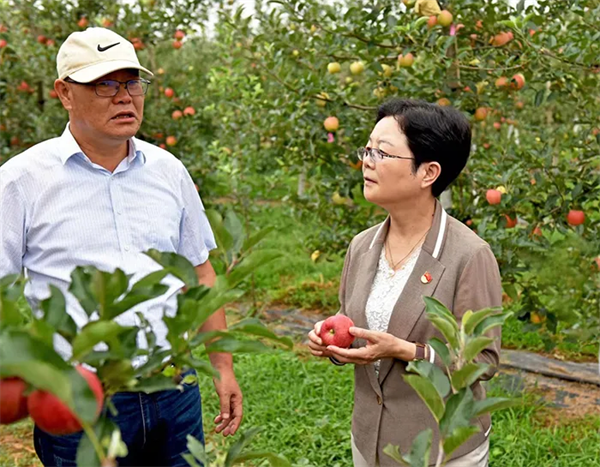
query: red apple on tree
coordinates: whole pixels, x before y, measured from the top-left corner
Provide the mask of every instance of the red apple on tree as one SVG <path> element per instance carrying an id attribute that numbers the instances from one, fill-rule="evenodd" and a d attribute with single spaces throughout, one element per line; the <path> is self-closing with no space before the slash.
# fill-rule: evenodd
<path id="1" fill-rule="evenodd" d="M 502 194 L 499 190 L 495 189 L 488 189 L 486 193 L 486 199 L 490 205 L 496 205 L 501 203 L 501 200 Z"/>
<path id="2" fill-rule="evenodd" d="M 512 219 L 509 215 L 505 214 L 504 216 L 506 220 L 506 228 L 514 228 L 517 224 L 517 217 L 513 218 Z"/>
<path id="3" fill-rule="evenodd" d="M 184 109 L 183 114 L 186 116 L 191 116 L 195 115 L 196 112 L 194 108 L 190 106 L 189 106 Z"/>
<path id="4" fill-rule="evenodd" d="M 48 433 L 54 435 L 63 435 L 75 433 L 82 430 L 82 426 L 75 415 L 58 397 L 44 390 L 37 390 L 32 392 L 28 399 L 28 409 L 31 417 L 39 428 Z M 96 413 L 96 417 L 99 416 L 103 406 L 104 394 L 101 383 L 96 374 L 79 365 L 76 369 L 87 382 L 95 397 L 97 405 Z"/>
<path id="5" fill-rule="evenodd" d="M 172 98 L 174 95 L 175 94 L 173 89 L 169 87 L 164 90 L 164 95 L 168 98 Z"/>
<path id="6" fill-rule="evenodd" d="M 325 129 L 330 132 L 336 132 L 339 127 L 339 121 L 337 117 L 329 116 L 331 117 L 326 118 L 323 123 Z"/>
<path id="7" fill-rule="evenodd" d="M 176 30 L 173 37 L 178 41 L 180 41 L 185 37 L 185 33 L 181 30 Z"/>
<path id="8" fill-rule="evenodd" d="M 481 107 L 477 108 L 474 114 L 474 118 L 478 121 L 482 121 L 486 119 L 488 114 L 488 109 L 484 107 Z"/>
<path id="9" fill-rule="evenodd" d="M 443 10 L 438 14 L 437 19 L 437 23 L 441 25 L 442 27 L 446 27 L 451 25 L 453 20 L 453 15 L 447 10 Z"/>
<path id="10" fill-rule="evenodd" d="M 319 336 L 322 340 L 325 346 L 333 345 L 342 348 L 348 348 L 354 340 L 354 336 L 349 333 L 349 329 L 355 325 L 349 317 L 339 314 L 328 318 L 322 323 Z"/>
<path id="11" fill-rule="evenodd" d="M 7 42 L 5 39 L 0 39 L 0 49 L 1 49 L 7 46 L 8 43 Z"/>
<path id="12" fill-rule="evenodd" d="M 182 111 L 178 110 L 175 110 L 172 114 L 172 118 L 175 120 L 181 119 L 183 115 Z"/>
<path id="13" fill-rule="evenodd" d="M 24 394 L 27 386 L 23 380 L 17 377 L 0 379 L 0 424 L 9 424 L 25 418 L 28 414 L 27 403 L 27 398 Z"/>
<path id="14" fill-rule="evenodd" d="M 569 225 L 576 226 L 583 224 L 585 220 L 585 214 L 583 211 L 579 210 L 570 210 L 567 216 L 567 221 Z"/>
<path id="15" fill-rule="evenodd" d="M 81 17 L 77 24 L 78 24 L 79 27 L 82 28 L 82 29 L 87 27 L 89 23 L 88 19 L 85 17 Z"/>
<path id="16" fill-rule="evenodd" d="M 172 43 L 172 47 L 176 49 L 180 49 L 182 46 L 183 45 L 182 42 L 178 41 L 175 41 Z"/>
<path id="17" fill-rule="evenodd" d="M 525 84 L 525 78 L 523 74 L 519 73 L 513 76 L 510 83 L 512 89 L 519 90 L 523 88 Z"/>

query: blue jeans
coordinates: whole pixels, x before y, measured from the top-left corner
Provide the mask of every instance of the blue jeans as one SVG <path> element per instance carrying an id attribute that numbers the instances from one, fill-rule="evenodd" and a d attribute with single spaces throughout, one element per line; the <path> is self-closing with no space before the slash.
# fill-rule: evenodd
<path id="1" fill-rule="evenodd" d="M 115 417 L 108 415 L 120 427 L 122 439 L 127 445 L 128 453 L 126 457 L 117 459 L 119 467 L 132 466 L 189 467 L 181 455 L 187 452 L 187 435 L 192 435 L 204 444 L 200 391 L 196 382 L 194 385 L 183 384 L 184 390 L 168 390 L 151 394 L 128 392 L 117 393 L 111 398 L 119 414 Z M 34 445 L 38 456 L 45 467 L 76 467 L 76 452 L 83 432 L 62 436 L 54 436 L 43 431 L 36 426 L 34 432 Z"/>

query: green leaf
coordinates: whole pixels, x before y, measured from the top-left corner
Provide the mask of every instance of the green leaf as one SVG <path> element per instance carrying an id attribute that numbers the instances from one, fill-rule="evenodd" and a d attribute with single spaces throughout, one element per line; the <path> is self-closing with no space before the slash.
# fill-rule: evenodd
<path id="1" fill-rule="evenodd" d="M 230 287 L 235 287 L 253 272 L 255 272 L 269 263 L 281 257 L 282 253 L 278 251 L 266 250 L 254 250 L 240 262 L 231 272 L 227 277 Z"/>
<path id="2" fill-rule="evenodd" d="M 450 367 L 452 362 L 451 359 L 450 352 L 448 348 L 446 343 L 442 342 L 439 338 L 433 338 L 428 341 L 428 343 L 433 349 L 447 367 Z"/>
<path id="3" fill-rule="evenodd" d="M 107 309 L 121 296 L 127 291 L 128 285 L 128 278 L 122 270 L 118 268 L 112 273 L 96 270 L 92 275 L 92 290 L 99 303 L 99 315 L 101 319 L 105 318 L 110 319 L 106 314 Z"/>
<path id="4" fill-rule="evenodd" d="M 231 235 L 227 230 L 224 225 L 221 215 L 216 211 L 208 208 L 205 212 L 210 224 L 217 244 L 222 252 L 226 253 L 232 249 L 234 241 Z"/>
<path id="5" fill-rule="evenodd" d="M 165 376 L 161 373 L 154 375 L 146 378 L 140 379 L 138 384 L 134 386 L 128 388 L 127 390 L 131 392 L 142 392 L 149 394 L 160 391 L 177 389 L 180 386 L 170 377 Z"/>
<path id="6" fill-rule="evenodd" d="M 496 397 L 497 398 L 487 398 L 483 400 L 479 401 L 475 401 L 474 405 L 474 409 L 475 415 L 479 416 L 484 414 L 489 413 L 507 408 L 513 407 L 520 406 L 522 403 L 520 399 L 512 399 Z"/>
<path id="7" fill-rule="evenodd" d="M 93 430 L 101 444 L 108 447 L 113 451 L 117 451 L 122 458 L 127 455 L 127 446 L 122 440 L 120 430 L 117 424 L 111 420 L 102 416 L 94 426 Z M 101 467 L 101 462 L 97 455 L 93 445 L 87 434 L 83 432 L 82 436 L 77 449 L 76 460 L 77 466 L 96 467 Z"/>
<path id="8" fill-rule="evenodd" d="M 447 401 L 444 415 L 439 424 L 440 431 L 444 437 L 453 432 L 456 428 L 461 427 L 469 426 L 474 413 L 474 402 L 473 393 L 469 387 L 461 389 L 458 393 L 453 394 Z"/>
<path id="9" fill-rule="evenodd" d="M 49 287 L 51 293 L 49 297 L 41 302 L 41 307 L 44 312 L 44 320 L 61 335 L 70 341 L 77 334 L 77 327 L 73 319 L 66 311 L 66 301 L 63 292 L 52 284 Z"/>
<path id="10" fill-rule="evenodd" d="M 90 267 L 84 267 L 78 266 L 71 272 L 71 282 L 69 288 L 69 292 L 76 297 L 83 309 L 89 317 L 94 312 L 98 310 L 99 304 L 92 290 L 91 284 L 92 282 L 92 275 Z"/>
<path id="11" fill-rule="evenodd" d="M 504 313 L 506 314 L 492 316 L 485 319 L 475 327 L 473 334 L 479 336 L 484 334 L 491 329 L 496 328 L 494 327 L 502 326 L 507 319 L 513 314 L 511 313 Z"/>
<path id="12" fill-rule="evenodd" d="M 489 316 L 494 314 L 498 312 L 498 309 L 490 308 L 486 308 L 471 314 L 467 319 L 467 313 L 463 316 L 462 323 L 465 334 L 470 335 L 478 324 L 482 321 Z"/>
<path id="13" fill-rule="evenodd" d="M 412 467 L 428 467 L 432 441 L 432 430 L 428 428 L 417 435 L 413 441 L 409 455 L 403 456 L 400 454 L 398 446 L 393 446 L 389 443 L 384 449 L 384 453 L 389 456 L 397 462 Z"/>
<path id="14" fill-rule="evenodd" d="M 419 375 L 403 375 L 403 377 L 408 384 L 416 391 L 419 396 L 425 403 L 436 420 L 439 422 L 444 414 L 444 403 L 433 383 L 426 378 Z"/>
<path id="15" fill-rule="evenodd" d="M 458 331 L 445 319 L 438 316 L 432 315 L 428 315 L 429 320 L 442 334 L 447 341 L 452 347 L 454 349 L 458 349 L 459 346 L 458 341 Z"/>
<path id="16" fill-rule="evenodd" d="M 249 318 L 229 326 L 229 330 L 266 338 L 273 341 L 279 342 L 289 348 L 293 348 L 293 342 L 289 337 L 283 336 L 279 336 L 270 330 L 256 318 Z"/>
<path id="17" fill-rule="evenodd" d="M 184 257 L 175 253 L 169 252 L 160 252 L 155 249 L 151 249 L 144 253 L 158 263 L 170 273 L 185 283 L 186 287 L 194 287 L 198 285 L 198 278 L 194 266 Z"/>
<path id="18" fill-rule="evenodd" d="M 441 397 L 445 398 L 451 390 L 449 379 L 443 371 L 435 365 L 425 360 L 410 361 L 407 367 L 407 371 L 415 372 L 431 381 Z"/>
<path id="19" fill-rule="evenodd" d="M 274 227 L 267 227 L 260 230 L 247 238 L 243 245 L 243 251 L 248 251 L 259 243 L 269 234 L 274 230 Z"/>
<path id="20" fill-rule="evenodd" d="M 104 342 L 108 344 L 114 342 L 116 337 L 125 331 L 131 329 L 124 327 L 113 321 L 93 321 L 84 326 L 79 334 L 75 338 L 72 343 L 73 347 L 73 358 L 77 360 L 82 358 L 89 352 L 100 342 Z"/>
<path id="21" fill-rule="evenodd" d="M 233 210 L 229 209 L 224 220 L 223 225 L 228 232 L 231 236 L 233 241 L 232 247 L 232 251 L 233 255 L 238 255 L 243 245 L 245 237 L 245 233 L 244 228 L 239 218 Z"/>
<path id="22" fill-rule="evenodd" d="M 534 105 L 537 107 L 541 106 L 544 103 L 546 94 L 546 89 L 540 89 L 536 94 L 534 100 Z"/>
<path id="23" fill-rule="evenodd" d="M 202 465 L 207 466 L 208 464 L 207 458 L 204 446 L 201 442 L 191 435 L 187 435 L 187 447 L 190 452 L 196 460 L 201 461 Z"/>
<path id="24" fill-rule="evenodd" d="M 0 281 L 0 326 L 18 326 L 24 323 L 25 320 L 23 315 L 19 310 L 18 301 L 23 295 L 24 282 L 20 275 L 14 274 L 3 277 Z"/>
<path id="25" fill-rule="evenodd" d="M 452 385 L 455 390 L 459 390 L 469 386 L 475 382 L 490 366 L 486 364 L 468 363 L 462 368 L 452 373 L 451 377 L 452 379 Z"/>
<path id="26" fill-rule="evenodd" d="M 242 451 L 250 442 L 256 435 L 262 431 L 262 428 L 258 427 L 254 427 L 247 430 L 241 434 L 237 442 L 234 443 L 229 449 L 225 460 L 224 467 L 231 467 L 235 464 L 238 457 Z"/>
<path id="27" fill-rule="evenodd" d="M 490 344 L 494 342 L 495 339 L 484 336 L 480 336 L 473 338 L 469 339 L 464 349 L 463 357 L 466 362 L 471 362 L 479 355 L 481 351 L 488 347 Z"/>
<path id="28" fill-rule="evenodd" d="M 232 353 L 264 353 L 269 352 L 272 350 L 260 341 L 242 341 L 230 336 L 225 336 L 211 343 L 206 346 L 206 352 L 211 353 L 217 353 L 221 352 Z"/>
<path id="29" fill-rule="evenodd" d="M 169 274 L 169 271 L 165 269 L 161 269 L 148 274 L 132 285 L 130 292 L 136 292 L 142 294 L 147 294 L 149 290 L 152 290 L 155 285 L 160 284 L 163 279 Z"/>
<path id="30" fill-rule="evenodd" d="M 432 297 L 423 297 L 424 301 L 426 305 L 426 312 L 431 315 L 438 316 L 444 318 L 457 330 L 459 329 L 456 318 L 449 309 L 438 300 Z"/>
<path id="31" fill-rule="evenodd" d="M 445 438 L 443 445 L 444 452 L 447 457 L 453 452 L 471 437 L 471 436 L 480 431 L 480 428 L 476 426 L 467 426 L 465 427 L 460 427 L 455 429 L 449 437 Z"/>
<path id="32" fill-rule="evenodd" d="M 290 467 L 293 465 L 285 457 L 277 454 L 266 451 L 261 451 L 257 452 L 245 452 L 239 455 L 235 460 L 234 465 L 238 464 L 242 464 L 248 460 L 259 459 L 263 459 L 267 460 L 269 464 L 273 467 Z"/>

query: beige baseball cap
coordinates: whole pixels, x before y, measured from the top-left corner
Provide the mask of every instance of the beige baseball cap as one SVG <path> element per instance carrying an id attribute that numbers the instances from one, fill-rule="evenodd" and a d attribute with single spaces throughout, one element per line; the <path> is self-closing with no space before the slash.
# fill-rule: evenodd
<path id="1" fill-rule="evenodd" d="M 138 69 L 152 76 L 152 72 L 141 66 L 135 52 L 133 44 L 110 29 L 94 27 L 80 32 L 71 33 L 60 48 L 57 57 L 57 68 L 59 79 L 69 77 L 75 81 L 82 83 L 88 83 L 115 71 L 123 69 Z"/>

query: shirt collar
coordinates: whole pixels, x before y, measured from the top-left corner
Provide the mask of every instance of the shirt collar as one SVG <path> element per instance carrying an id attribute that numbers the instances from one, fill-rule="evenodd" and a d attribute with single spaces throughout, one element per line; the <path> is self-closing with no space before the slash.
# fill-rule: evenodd
<path id="1" fill-rule="evenodd" d="M 59 156 L 63 165 L 74 155 L 80 155 L 85 156 L 72 134 L 70 130 L 70 125 L 68 122 L 64 131 L 60 138 L 60 152 Z M 131 164 L 138 156 L 140 161 L 144 165 L 146 161 L 146 157 L 144 153 L 136 147 L 136 138 L 133 137 L 128 140 L 128 156 L 127 154 L 128 163 Z"/>

